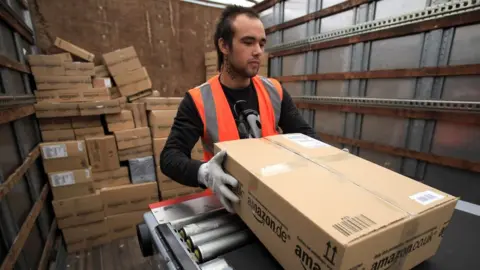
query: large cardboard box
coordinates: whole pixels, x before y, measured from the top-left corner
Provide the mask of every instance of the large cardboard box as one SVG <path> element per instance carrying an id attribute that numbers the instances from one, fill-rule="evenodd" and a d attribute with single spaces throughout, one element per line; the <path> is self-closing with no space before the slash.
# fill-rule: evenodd
<path id="1" fill-rule="evenodd" d="M 252 139 L 223 142 L 215 145 L 215 152 L 224 149 L 229 153 L 224 163 L 225 170 L 239 181 L 239 186 L 235 191 L 240 198 L 240 203 L 234 207 L 238 214 L 285 269 L 385 269 L 390 268 L 409 269 L 435 254 L 441 240 L 441 232 L 452 217 L 457 198 L 341 150 L 300 134 L 271 136 L 264 139 Z M 256 154 L 251 155 L 253 148 Z"/>
<path id="2" fill-rule="evenodd" d="M 80 115 L 85 116 L 92 115 L 111 114 L 120 113 L 122 108 L 121 109 L 120 100 L 118 99 L 113 99 L 115 100 L 99 101 L 85 102 L 78 104 Z"/>
<path id="3" fill-rule="evenodd" d="M 67 41 L 57 37 L 54 43 L 55 46 L 67 52 L 71 53 L 71 54 L 89 62 L 93 62 L 94 58 L 94 54 L 87 51 Z"/>
<path id="4" fill-rule="evenodd" d="M 106 115 L 105 118 L 108 128 L 109 131 L 112 132 L 123 130 L 131 129 L 135 128 L 135 126 L 132 112 L 129 110 L 123 110 L 118 114 L 114 114 Z"/>
<path id="5" fill-rule="evenodd" d="M 159 138 L 168 137 L 176 115 L 178 110 L 154 110 L 150 111 L 149 120 L 149 124 L 152 131 L 152 137 Z"/>
<path id="6" fill-rule="evenodd" d="M 41 131 L 52 130 L 57 130 L 72 129 L 72 122 L 70 117 L 56 117 L 54 118 L 40 118 L 38 119 L 39 125 L 39 127 Z"/>
<path id="7" fill-rule="evenodd" d="M 144 127 L 148 127 L 148 122 L 145 103 L 141 102 L 135 102 L 133 103 L 127 103 L 127 107 L 126 108 L 132 112 L 133 118 L 135 125 L 136 128 Z"/>
<path id="8" fill-rule="evenodd" d="M 56 90 L 76 88 L 92 88 L 92 80 L 90 76 L 34 76 L 35 79 L 37 90 Z"/>
<path id="9" fill-rule="evenodd" d="M 140 158 L 153 155 L 153 149 L 152 144 L 149 144 L 145 145 L 136 147 L 119 150 L 118 151 L 119 159 L 120 161 L 124 161 L 137 158 Z"/>
<path id="10" fill-rule="evenodd" d="M 110 135 L 108 136 L 92 137 L 85 140 L 90 163 L 93 172 L 110 171 L 115 170 L 120 168 L 120 166 L 115 138 L 114 136 Z"/>
<path id="11" fill-rule="evenodd" d="M 92 116 L 84 116 L 72 117 L 71 120 L 72 124 L 71 124 L 74 129 L 84 128 L 97 127 L 102 127 L 101 119 L 100 116 L 94 115 Z"/>
<path id="12" fill-rule="evenodd" d="M 134 94 L 128 96 L 128 101 L 131 102 L 143 102 L 143 99 L 147 97 L 149 97 L 153 95 L 153 90 L 151 89 L 146 89 L 148 90 L 143 90 Z M 134 86 L 136 90 L 136 88 L 144 88 L 149 86 L 141 86 L 145 84 L 147 84 L 151 86 L 151 82 L 149 78 L 148 80 L 141 81 L 131 85 Z"/>
<path id="13" fill-rule="evenodd" d="M 107 222 L 107 226 L 112 240 L 124 238 L 132 236 L 136 236 L 137 231 L 136 229 L 137 225 L 143 222 L 143 216 L 147 210 L 137 211 L 121 214 L 109 216 L 106 218 Z"/>
<path id="14" fill-rule="evenodd" d="M 31 66 L 30 68 L 33 75 L 34 76 L 61 76 L 66 74 L 65 67 L 62 65 L 57 66 L 55 65 L 50 65 L 48 66 Z"/>
<path id="15" fill-rule="evenodd" d="M 119 169 L 108 171 L 97 172 L 93 172 L 93 184 L 95 189 L 97 190 L 106 187 L 111 187 L 125 185 L 130 184 L 129 173 L 128 168 L 126 167 L 120 167 Z"/>
<path id="16" fill-rule="evenodd" d="M 35 91 L 35 94 L 37 102 L 78 102 L 89 101 L 106 100 L 110 100 L 111 98 L 110 90 L 106 88 L 89 88 L 85 89 L 79 88 L 78 89 L 62 90 L 53 90 Z"/>
<path id="17" fill-rule="evenodd" d="M 104 206 L 99 192 L 90 195 L 74 197 L 66 199 L 60 200 L 53 200 L 52 204 L 55 214 L 57 221 L 58 227 L 61 229 L 68 227 L 76 226 L 90 223 L 103 220 L 105 216 L 104 211 Z"/>
<path id="18" fill-rule="evenodd" d="M 177 110 L 179 105 L 183 99 L 184 98 L 178 97 L 147 97 L 145 100 L 147 110 Z"/>
<path id="19" fill-rule="evenodd" d="M 114 52 L 107 53 L 103 55 L 103 61 L 107 67 L 111 75 L 113 76 L 133 70 L 138 69 L 142 67 L 135 50 L 133 46 L 125 48 L 113 51 Z"/>
<path id="20" fill-rule="evenodd" d="M 164 191 L 168 190 L 184 188 L 187 187 L 169 178 L 161 172 L 161 170 L 159 166 L 156 167 L 157 180 L 159 188 L 160 191 Z"/>
<path id="21" fill-rule="evenodd" d="M 159 200 L 158 199 L 157 182 L 148 182 L 150 183 L 133 184 L 115 187 L 103 188 L 101 192 L 102 199 L 105 205 L 105 212 L 107 216 L 142 210 L 148 210 L 148 205 Z"/>
<path id="22" fill-rule="evenodd" d="M 75 140 L 75 136 L 74 131 L 73 129 L 62 129 L 60 130 L 47 130 L 41 131 L 42 137 L 43 142 L 49 142 L 62 141 Z"/>
<path id="23" fill-rule="evenodd" d="M 77 251 L 83 250 L 108 243 L 111 241 L 109 232 L 105 218 L 103 220 L 95 222 L 73 227 L 65 228 L 62 231 L 65 242 L 67 247 L 67 251 L 70 253 Z"/>
<path id="24" fill-rule="evenodd" d="M 80 114 L 79 105 L 76 103 L 66 103 L 46 102 L 42 102 L 34 104 L 35 112 L 37 118 L 47 118 L 58 117 L 79 116 Z"/>
<path id="25" fill-rule="evenodd" d="M 62 142 L 57 142 L 41 143 L 40 146 L 45 172 L 67 171 L 77 169 L 87 169 L 89 166 L 88 158 L 84 141 L 64 141 Z"/>
<path id="26" fill-rule="evenodd" d="M 152 144 L 150 132 L 150 129 L 146 127 L 142 128 L 138 128 L 118 131 L 114 132 L 117 144 L 118 149 L 120 150 L 142 146 L 146 145 L 150 145 Z"/>
<path id="27" fill-rule="evenodd" d="M 78 196 L 93 194 L 94 192 L 91 169 L 90 168 L 86 169 L 81 169 L 68 171 L 64 171 L 48 173 L 49 180 L 52 190 L 53 196 L 55 200 L 60 200 Z"/>
<path id="28" fill-rule="evenodd" d="M 89 128 L 84 128 L 74 129 L 75 137 L 76 140 L 83 140 L 87 138 L 96 137 L 100 137 L 104 135 L 104 131 L 103 127 L 87 127 Z"/>
<path id="29" fill-rule="evenodd" d="M 65 74 L 69 76 L 94 76 L 95 74 L 94 64 L 90 62 L 84 63 L 86 62 L 67 62 L 65 63 L 64 64 L 65 70 Z"/>

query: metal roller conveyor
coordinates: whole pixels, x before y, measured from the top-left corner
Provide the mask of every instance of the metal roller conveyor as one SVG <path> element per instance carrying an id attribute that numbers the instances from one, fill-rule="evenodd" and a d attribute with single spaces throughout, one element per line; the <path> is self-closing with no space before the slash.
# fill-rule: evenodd
<path id="1" fill-rule="evenodd" d="M 224 215 L 228 212 L 224 209 L 217 209 L 215 210 L 188 217 L 172 221 L 170 223 L 173 228 L 178 231 L 179 230 L 183 227 L 189 224 L 202 221 L 209 218 L 216 217 L 222 215 Z"/>
<path id="2" fill-rule="evenodd" d="M 235 232 L 240 231 L 246 228 L 246 226 L 239 222 L 227 224 L 218 228 L 198 234 L 194 235 L 188 237 L 186 241 L 187 245 L 192 251 L 200 245 L 204 244 Z"/>
<path id="3" fill-rule="evenodd" d="M 182 238 L 186 239 L 190 236 L 202 233 L 207 231 L 212 230 L 229 223 L 236 222 L 239 220 L 238 216 L 231 214 L 224 215 L 205 220 L 187 225 L 179 230 L 179 235 L 180 234 Z"/>
<path id="4" fill-rule="evenodd" d="M 241 231 L 230 234 L 217 239 L 199 246 L 195 249 L 194 253 L 199 262 L 201 263 L 209 260 L 240 247 L 248 243 L 253 238 L 251 232 L 247 229 Z"/>

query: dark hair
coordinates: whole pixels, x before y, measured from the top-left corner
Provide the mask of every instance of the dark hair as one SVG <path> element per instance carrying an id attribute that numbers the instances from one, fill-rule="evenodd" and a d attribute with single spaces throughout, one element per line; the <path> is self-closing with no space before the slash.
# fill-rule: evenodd
<path id="1" fill-rule="evenodd" d="M 251 18 L 255 18 L 260 19 L 259 15 L 252 8 L 244 7 L 236 5 L 228 5 L 223 11 L 221 15 L 217 24 L 215 33 L 214 38 L 214 42 L 217 53 L 217 68 L 219 72 L 223 63 L 224 58 L 223 54 L 220 49 L 218 39 L 222 38 L 228 45 L 231 49 L 234 33 L 232 25 L 232 21 L 239 15 L 244 14 Z"/>

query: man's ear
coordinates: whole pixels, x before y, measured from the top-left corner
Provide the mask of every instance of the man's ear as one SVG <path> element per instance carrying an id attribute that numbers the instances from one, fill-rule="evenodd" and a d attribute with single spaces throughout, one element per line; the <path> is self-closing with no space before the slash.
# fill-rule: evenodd
<path id="1" fill-rule="evenodd" d="M 228 55 L 229 53 L 229 48 L 227 42 L 222 38 L 221 37 L 218 41 L 219 48 L 224 55 Z"/>

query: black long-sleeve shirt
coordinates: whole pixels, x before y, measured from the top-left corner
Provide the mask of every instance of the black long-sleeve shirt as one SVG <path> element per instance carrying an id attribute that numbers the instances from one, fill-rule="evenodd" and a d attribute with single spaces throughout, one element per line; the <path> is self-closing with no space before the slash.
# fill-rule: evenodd
<path id="1" fill-rule="evenodd" d="M 175 181 L 187 186 L 198 187 L 198 171 L 202 161 L 191 159 L 191 152 L 193 148 L 203 134 L 204 127 L 202 121 L 192 98 L 188 92 L 180 104 L 172 127 L 164 148 L 160 156 L 160 166 L 162 173 Z M 288 92 L 283 88 L 283 97 L 281 107 L 281 113 L 279 121 L 279 126 L 284 133 L 301 133 L 311 137 L 316 138 L 315 132 L 306 122 L 300 114 Z M 233 115 L 235 116 L 233 107 L 236 102 L 240 100 L 245 100 L 244 109 L 252 109 L 258 112 L 258 103 L 257 94 L 252 83 L 250 86 L 240 89 L 231 89 L 222 85 L 225 95 L 230 105 Z"/>

